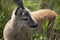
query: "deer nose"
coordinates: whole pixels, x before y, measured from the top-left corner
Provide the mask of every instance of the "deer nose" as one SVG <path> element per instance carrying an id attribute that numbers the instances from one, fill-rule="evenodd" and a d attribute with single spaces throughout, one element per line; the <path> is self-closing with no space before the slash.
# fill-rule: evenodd
<path id="1" fill-rule="evenodd" d="M 31 28 L 33 28 L 37 27 L 38 24 L 34 24 L 30 25 Z"/>

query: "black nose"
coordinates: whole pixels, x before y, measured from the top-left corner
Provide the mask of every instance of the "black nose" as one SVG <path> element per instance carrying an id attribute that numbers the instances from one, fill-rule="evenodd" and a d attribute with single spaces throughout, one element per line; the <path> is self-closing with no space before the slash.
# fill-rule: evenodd
<path id="1" fill-rule="evenodd" d="M 33 24 L 35 25 L 31 25 L 30 27 L 33 28 L 37 27 L 37 24 Z"/>

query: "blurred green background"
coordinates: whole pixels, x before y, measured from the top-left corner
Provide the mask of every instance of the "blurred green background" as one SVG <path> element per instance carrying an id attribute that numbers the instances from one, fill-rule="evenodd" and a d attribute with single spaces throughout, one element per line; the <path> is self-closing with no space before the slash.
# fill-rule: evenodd
<path id="1" fill-rule="evenodd" d="M 56 20 L 55 27 L 60 35 L 60 0 L 23 0 L 24 6 L 28 8 L 29 10 L 33 11 L 44 8 L 50 9 L 56 11 L 58 15 Z M 0 0 L 0 40 L 3 36 L 3 30 L 6 23 L 10 18 L 13 10 L 16 6 L 16 5 L 13 0 Z"/>

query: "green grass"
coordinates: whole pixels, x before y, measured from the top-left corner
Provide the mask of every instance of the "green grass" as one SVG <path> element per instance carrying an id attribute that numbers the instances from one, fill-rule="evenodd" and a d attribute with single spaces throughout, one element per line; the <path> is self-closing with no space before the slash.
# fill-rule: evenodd
<path id="1" fill-rule="evenodd" d="M 3 30 L 6 23 L 10 18 L 13 10 L 16 6 L 12 0 L 11 1 L 9 0 L 0 0 L 0 40 L 2 38 L 3 40 Z M 23 0 L 24 2 L 24 6 L 31 10 L 32 11 L 37 10 L 41 8 L 41 5 L 43 5 L 43 0 L 39 0 L 39 2 L 37 3 L 35 3 L 35 0 L 31 1 L 33 0 Z M 37 35 L 32 37 L 32 38 L 29 39 L 32 40 L 50 40 L 46 37 L 46 33 L 47 25 L 49 21 L 46 19 L 44 23 L 43 32 L 43 34 L 37 34 Z M 60 4 L 59 0 L 58 1 L 54 0 L 50 0 L 52 4 L 50 9 L 51 9 L 57 12 L 57 14 L 60 14 L 60 6 L 59 2 Z M 60 32 L 60 15 L 58 15 L 56 21 L 54 28 L 58 29 L 57 30 L 57 33 L 55 39 L 53 40 L 60 38 L 60 34 L 59 36 Z"/>

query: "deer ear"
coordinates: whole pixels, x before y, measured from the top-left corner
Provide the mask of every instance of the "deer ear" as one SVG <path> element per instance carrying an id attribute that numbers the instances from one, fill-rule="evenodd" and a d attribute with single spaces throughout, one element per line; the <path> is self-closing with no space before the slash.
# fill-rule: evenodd
<path id="1" fill-rule="evenodd" d="M 15 15 L 20 15 L 22 13 L 21 8 L 17 7 L 15 13 Z"/>
<path id="2" fill-rule="evenodd" d="M 22 0 L 14 0 L 14 1 L 18 6 L 19 7 L 23 9 L 24 9 L 24 8 Z"/>

